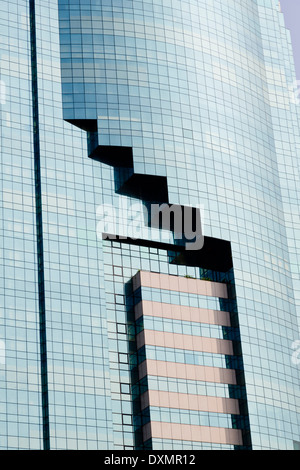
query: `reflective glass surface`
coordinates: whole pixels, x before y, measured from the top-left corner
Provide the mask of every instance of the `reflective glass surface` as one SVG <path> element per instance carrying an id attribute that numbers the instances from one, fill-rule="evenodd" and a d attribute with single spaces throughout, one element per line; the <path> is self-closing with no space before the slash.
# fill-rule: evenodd
<path id="1" fill-rule="evenodd" d="M 1 11 L 0 81 L 1 145 L 0 266 L 0 448 L 5 449 L 43 449 L 44 410 L 42 406 L 37 248 L 33 105 L 38 99 L 42 204 L 45 306 L 46 310 L 48 418 L 51 449 L 131 449 L 135 447 L 130 368 L 126 284 L 139 269 L 180 276 L 201 276 L 196 268 L 171 264 L 166 250 L 102 241 L 102 231 L 129 237 L 138 228 L 138 239 L 159 240 L 163 234 L 158 230 L 146 231 L 143 201 L 116 191 L 124 174 L 109 163 L 123 147 L 132 148 L 134 173 L 167 177 L 169 203 L 202 207 L 204 236 L 229 241 L 231 245 L 242 350 L 253 449 L 291 449 L 299 447 L 300 366 L 292 360 L 294 341 L 299 340 L 300 279 L 299 170 L 299 107 L 292 90 L 295 78 L 290 37 L 276 0 L 179 0 L 35 0 L 38 96 L 32 90 L 32 59 L 28 0 L 3 0 Z M 224 384 L 204 384 L 149 376 L 149 389 L 164 387 L 182 393 L 204 393 L 226 397 L 228 391 Z M 154 438 L 151 446 L 159 449 L 234 448 L 229 445 L 196 444 L 189 441 Z M 98 145 L 112 147 L 106 162 L 88 158 L 90 145 L 94 138 Z M 193 296 L 164 292 L 165 300 L 194 306 Z M 163 329 L 187 334 L 188 323 L 164 322 Z M 218 339 L 219 328 L 211 325 L 198 334 Z M 160 320 L 148 318 L 149 328 L 162 331 Z M 197 360 L 212 362 L 211 356 L 198 353 Z M 181 412 L 173 419 L 199 419 Z M 207 298 L 205 308 L 214 308 L 215 300 Z M 183 352 L 171 350 L 172 362 Z M 103 227 L 103 207 L 110 212 Z M 151 289 L 151 299 L 160 294 Z M 171 407 L 167 418 L 175 417 Z"/>

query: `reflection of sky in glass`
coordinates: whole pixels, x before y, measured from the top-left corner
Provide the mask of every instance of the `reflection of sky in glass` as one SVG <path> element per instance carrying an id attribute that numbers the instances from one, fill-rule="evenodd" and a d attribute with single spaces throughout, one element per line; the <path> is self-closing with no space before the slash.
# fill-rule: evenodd
<path id="1" fill-rule="evenodd" d="M 298 282 L 296 262 L 299 244 L 294 232 L 288 226 L 298 208 L 298 182 L 294 163 L 295 143 L 300 140 L 299 127 L 293 124 L 298 117 L 298 109 L 291 109 L 287 85 L 294 81 L 294 72 L 283 17 L 279 12 L 278 0 L 252 2 L 230 1 L 199 2 L 192 0 L 171 3 L 143 1 L 123 2 L 121 11 L 109 8 L 114 2 L 94 2 L 59 0 L 63 108 L 65 120 L 98 120 L 98 145 L 132 147 L 134 173 L 167 177 L 169 203 L 197 207 L 200 203 L 205 209 L 205 232 L 207 236 L 231 241 L 238 309 L 245 363 L 245 378 L 249 388 L 248 404 L 253 428 L 253 443 L 256 448 L 291 448 L 292 433 L 281 433 L 282 423 L 274 424 L 274 406 L 284 408 L 286 422 L 294 419 L 299 386 L 295 382 L 296 372 L 292 370 L 291 355 L 286 344 L 286 338 L 296 338 L 296 304 L 291 295 L 291 278 Z M 124 269 L 140 269 L 142 253 L 131 252 L 121 257 L 114 245 L 107 253 L 105 285 L 107 309 L 112 328 L 117 329 L 113 320 L 127 313 L 120 308 L 125 305 L 120 272 Z M 97 208 L 103 203 L 114 208 L 107 221 L 113 230 L 114 214 L 121 205 L 122 184 L 130 173 L 120 173 L 95 161 L 94 173 L 106 174 L 105 193 L 101 194 L 104 182 L 98 181 Z M 110 352 L 123 364 L 127 364 L 125 343 L 118 340 L 110 343 Z M 72 18 L 71 3 L 84 6 L 84 18 L 80 35 Z M 147 271 L 166 269 L 158 253 L 153 261 L 146 253 Z M 130 235 L 125 212 L 121 213 L 122 236 Z M 284 377 L 278 379 L 274 376 L 271 362 L 276 363 L 276 370 L 284 370 Z M 286 397 L 285 383 L 296 384 Z M 264 384 L 263 401 L 259 397 L 258 384 Z M 280 398 L 275 406 L 269 400 L 274 399 L 280 388 Z M 101 211 L 97 209 L 97 221 L 101 233 Z M 265 430 L 259 428 L 260 416 L 264 416 Z M 103 35 L 99 29 L 96 18 L 101 18 Z M 116 358 L 112 360 L 113 367 L 121 368 Z M 120 391 L 119 384 L 115 381 L 111 388 Z M 113 395 L 114 407 L 119 398 Z M 142 217 L 133 220 L 138 224 Z M 128 207 L 134 202 L 129 198 Z M 86 168 L 87 156 L 83 161 Z"/>
<path id="2" fill-rule="evenodd" d="M 294 52 L 296 70 L 297 78 L 300 78 L 300 31 L 299 27 L 300 13 L 300 2 L 293 0 L 280 0 L 282 10 L 284 14 L 285 18 L 285 22 L 286 26 L 290 29 L 293 46 Z"/>
<path id="3" fill-rule="evenodd" d="M 167 175 L 171 202 L 205 208 L 205 235 L 231 241 L 249 408 L 255 448 L 289 449 L 299 437 L 297 415 L 299 406 L 297 306 L 299 236 L 297 223 L 299 212 L 299 176 L 295 157 L 300 140 L 297 109 L 290 109 L 286 85 L 293 76 L 285 33 L 279 24 L 278 0 L 200 2 L 196 0 L 100 2 L 81 0 L 60 0 L 63 32 L 60 51 L 58 37 L 57 0 L 43 0 L 43 13 L 37 12 L 36 31 L 38 46 L 40 141 L 42 192 L 44 270 L 47 322 L 49 415 L 52 449 L 133 448 L 132 403 L 129 399 L 130 370 L 128 356 L 127 315 L 124 287 L 140 269 L 178 276 L 200 276 L 199 269 L 170 262 L 167 250 L 105 241 L 95 233 L 101 214 L 97 208 L 113 207 L 120 224 L 117 233 L 128 237 L 142 220 L 142 202 L 115 192 L 114 168 L 87 157 L 86 134 L 62 120 L 59 57 L 64 59 L 63 83 L 66 111 L 73 110 L 70 119 L 98 119 L 104 142 L 134 146 L 135 170 Z M 0 374 L 7 367 L 7 381 L 0 379 L 1 414 L 0 427 L 8 432 L 0 438 L 0 448 L 40 449 L 43 445 L 40 367 L 35 214 L 32 106 L 28 9 L 24 0 L 13 0 L 0 14 L 7 38 L 1 45 L 0 108 L 1 118 L 1 182 L 4 192 L 0 216 L 6 234 L 1 238 L 0 275 L 2 283 L 0 317 Z M 159 384 L 168 382 L 168 387 L 187 385 L 185 392 L 226 396 L 225 384 L 201 384 L 182 383 L 180 378 L 151 377 Z M 199 361 L 224 366 L 224 358 L 153 348 L 152 353 L 170 360 Z M 104 5 L 107 32 L 102 39 L 96 22 L 87 19 L 87 5 Z M 70 8 L 74 17 L 70 23 L 76 31 L 81 14 L 80 34 L 75 31 L 72 47 L 66 29 L 66 12 Z M 109 16 L 109 4 L 127 6 L 124 21 L 114 9 L 114 34 Z M 171 323 L 164 318 L 157 331 L 192 327 L 186 323 Z M 205 325 L 201 332 L 218 338 L 219 328 Z M 299 9 L 296 0 L 281 0 L 284 12 L 288 13 L 288 6 Z M 164 292 L 165 306 L 177 294 Z M 156 7 L 155 22 L 151 25 L 151 3 Z M 126 200 L 128 211 L 117 215 Z M 130 230 L 126 218 L 131 209 L 132 221 Z M 258 25 L 260 16 L 264 34 L 262 39 Z M 114 39 L 117 59 L 113 59 L 112 44 Z M 214 306 L 218 311 L 225 305 L 220 302 Z M 224 425 L 221 415 L 215 425 Z M 81 66 L 80 52 L 87 62 Z M 95 44 L 95 58 L 89 54 Z M 140 226 L 144 235 L 149 227 Z M 130 18 L 135 27 L 133 35 Z"/>

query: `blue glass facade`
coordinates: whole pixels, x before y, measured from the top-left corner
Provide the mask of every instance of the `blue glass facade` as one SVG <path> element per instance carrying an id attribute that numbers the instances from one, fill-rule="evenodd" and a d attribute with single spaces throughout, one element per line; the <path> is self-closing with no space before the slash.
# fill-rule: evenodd
<path id="1" fill-rule="evenodd" d="M 3 194 L 0 208 L 1 228 L 1 252 L 0 369 L 0 449 L 137 449 L 142 425 L 134 405 L 140 400 L 141 388 L 230 399 L 234 389 L 228 383 L 147 374 L 147 384 L 135 381 L 132 365 L 136 357 L 137 325 L 132 316 L 130 283 L 138 271 L 226 283 L 233 306 L 226 308 L 213 296 L 197 307 L 193 296 L 166 293 L 162 299 L 156 289 L 143 287 L 143 297 L 148 301 L 230 312 L 233 327 L 238 329 L 237 361 L 243 364 L 238 369 L 218 354 L 200 352 L 195 364 L 240 371 L 236 396 L 247 424 L 242 443 L 196 442 L 190 437 L 175 438 L 154 436 L 147 443 L 154 449 L 222 448 L 295 449 L 300 441 L 300 368 L 292 360 L 293 342 L 299 339 L 300 265 L 299 188 L 299 108 L 290 90 L 295 76 L 290 39 L 277 0 L 226 1 L 98 0 L 13 0 L 4 4 L 0 21 L 3 38 L 1 42 L 1 175 Z M 192 256 L 175 243 L 172 232 L 148 227 L 144 217 L 145 207 L 157 201 L 183 207 L 201 208 L 202 226 L 205 237 L 203 249 Z M 232 414 L 182 410 L 172 406 L 151 406 L 151 421 L 239 429 Z M 161 320 L 145 315 L 143 329 L 189 335 L 191 324 L 186 319 Z M 193 335 L 218 340 L 234 333 L 218 324 L 195 327 Z M 146 344 L 146 360 L 162 359 L 164 351 Z M 179 348 L 170 355 L 176 363 L 184 354 Z M 103 232 L 122 238 L 102 240 Z"/>

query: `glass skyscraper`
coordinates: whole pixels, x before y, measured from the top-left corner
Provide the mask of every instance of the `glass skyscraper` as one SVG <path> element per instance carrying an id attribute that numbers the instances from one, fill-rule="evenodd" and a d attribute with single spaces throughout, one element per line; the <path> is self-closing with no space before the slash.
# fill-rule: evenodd
<path id="1" fill-rule="evenodd" d="M 299 362 L 300 254 L 299 186 L 300 118 L 291 43 L 277 0 L 0 0 L 1 13 L 0 100 L 1 125 L 0 280 L 0 449 L 228 450 L 300 450 L 300 366 Z"/>

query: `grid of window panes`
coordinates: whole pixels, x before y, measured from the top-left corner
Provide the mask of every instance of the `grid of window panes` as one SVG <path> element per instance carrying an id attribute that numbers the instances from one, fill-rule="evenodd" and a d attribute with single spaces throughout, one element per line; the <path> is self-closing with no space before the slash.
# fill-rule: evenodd
<path id="1" fill-rule="evenodd" d="M 230 445 L 222 444 L 198 443 L 190 441 L 182 440 L 184 441 L 169 439 L 151 439 L 151 446 L 153 450 L 173 450 L 173 449 L 186 451 L 187 450 L 234 450 L 234 446 Z"/>
<path id="2" fill-rule="evenodd" d="M 223 413 L 217 413 L 198 411 L 179 409 L 176 408 L 158 407 L 151 406 L 150 408 L 151 420 L 160 422 L 180 424 L 186 424 L 190 425 L 215 427 L 228 428 L 232 428 L 232 415 Z"/>
<path id="3" fill-rule="evenodd" d="M 104 245 L 105 254 L 104 259 L 105 282 L 108 319 L 110 362 L 112 385 L 112 398 L 114 417 L 115 445 L 121 449 L 136 445 L 134 432 L 136 419 L 132 403 L 136 393 L 132 388 L 135 384 L 132 374 L 132 354 L 135 355 L 135 335 L 147 327 L 159 331 L 172 332 L 182 332 L 189 322 L 162 319 L 146 316 L 135 322 L 132 316 L 132 293 L 131 278 L 140 270 L 150 270 L 154 272 L 191 277 L 201 279 L 204 271 L 199 268 L 170 264 L 169 253 L 162 249 L 138 246 L 105 240 Z M 237 367 L 238 359 L 234 362 L 234 357 L 225 357 L 225 355 L 174 349 L 147 345 L 138 351 L 138 361 L 149 359 L 168 361 L 186 364 L 204 365 L 210 367 L 228 368 L 231 362 L 232 368 Z M 146 390 L 152 390 L 205 395 L 225 398 L 239 395 L 239 385 L 217 384 L 160 377 L 147 377 Z M 158 413 L 162 413 L 164 418 L 170 422 L 185 424 L 222 427 L 232 427 L 233 416 L 224 414 L 199 412 L 194 412 L 187 410 L 175 410 L 159 409 L 151 408 L 149 418 L 155 421 Z M 138 302 L 137 298 L 148 299 L 147 294 L 153 292 L 152 301 L 175 303 L 179 293 L 144 287 L 134 294 L 134 303 Z M 227 337 L 232 328 L 221 327 L 217 325 L 196 324 L 192 325 L 193 335 L 222 338 Z M 187 294 L 181 294 L 191 301 L 191 306 L 195 306 L 195 299 L 198 307 L 206 307 L 206 297 Z M 213 298 L 214 302 L 210 307 L 221 310 L 219 299 Z M 127 416 L 126 426 L 123 419 L 123 415 Z M 195 448 L 199 448 L 200 444 L 195 443 Z M 164 416 L 168 412 L 169 419 Z M 161 295 L 166 295 L 162 300 Z M 200 305 L 203 299 L 204 305 Z M 190 334 L 190 330 L 184 333 Z"/>
<path id="4" fill-rule="evenodd" d="M 220 383 L 216 383 L 185 379 L 176 378 L 172 377 L 165 377 L 147 375 L 148 388 L 149 390 L 166 391 L 189 394 L 195 395 L 214 396 L 219 397 L 230 398 L 229 388 L 228 384 Z"/>
<path id="5" fill-rule="evenodd" d="M 242 357 L 231 354 L 212 353 L 194 350 L 186 345 L 184 349 L 148 344 L 146 339 L 146 344 L 136 351 L 139 365 L 145 361 L 155 361 L 159 371 L 159 364 L 168 363 L 211 367 L 218 369 L 240 369 L 239 374 L 243 369 Z M 160 407 L 150 405 L 148 409 L 149 421 L 184 425 L 220 428 L 248 429 L 248 419 L 236 409 L 235 414 L 219 413 L 215 410 L 210 412 L 185 409 L 184 405 L 179 409 L 168 409 L 165 403 Z M 186 334 L 195 339 L 199 336 L 203 338 L 215 338 L 239 341 L 239 332 L 237 327 L 226 326 L 198 323 L 194 321 L 173 320 L 166 318 L 152 317 L 150 313 L 145 313 L 135 321 L 136 335 L 147 329 L 156 332 L 163 332 L 168 335 L 174 333 L 174 343 L 176 344 L 175 338 Z M 207 397 L 238 398 L 245 397 L 245 389 L 239 385 L 233 384 L 199 382 L 191 380 L 174 379 L 173 377 L 157 377 L 150 380 L 147 375 L 147 382 L 142 389 L 154 390 L 158 393 L 168 391 L 170 403 L 172 403 L 172 396 L 179 398 L 177 394 L 198 395 Z M 221 302 L 219 298 L 178 292 L 171 292 L 164 288 L 148 288 L 143 285 L 134 292 L 134 304 L 142 301 L 151 301 L 155 312 L 155 304 L 181 305 L 199 309 L 204 308 L 212 310 L 225 310 L 224 305 L 228 307 L 228 303 Z M 142 410 L 143 424 L 147 423 L 146 410 Z M 212 277 L 222 277 L 221 274 L 211 272 Z M 200 277 L 206 277 L 199 271 Z M 220 448 L 220 444 L 216 443 L 216 448 Z M 180 294 L 182 299 L 178 301 Z M 151 446 L 152 439 L 148 444 Z"/>
<path id="6" fill-rule="evenodd" d="M 135 335 L 129 337 L 128 327 L 132 321 L 128 323 L 128 315 L 126 303 L 126 285 L 139 269 L 144 269 L 168 273 L 169 266 L 174 273 L 179 268 L 168 264 L 168 252 L 151 248 L 122 244 L 118 242 L 104 241 L 104 264 L 106 299 L 110 356 L 110 367 L 112 394 L 112 401 L 115 449 L 129 449 L 135 446 L 131 385 L 130 348 L 130 342 L 135 342 Z M 186 267 L 182 270 L 186 273 Z"/>
<path id="7" fill-rule="evenodd" d="M 59 38 L 58 29 L 58 2 L 51 0 L 36 1 L 36 33 L 37 37 L 41 164 L 43 201 L 44 272 L 45 282 L 49 409 L 50 449 L 87 450 L 109 449 L 113 447 L 110 375 L 108 356 L 105 300 L 101 241 L 97 237 L 95 222 L 97 205 L 102 201 L 105 185 L 96 164 L 87 158 L 87 146 L 85 133 L 64 122 L 62 115 Z"/>
<path id="8" fill-rule="evenodd" d="M 0 448 L 14 450 L 39 449 L 43 448 L 43 441 L 40 375 L 39 319 L 38 308 L 36 243 L 35 228 L 35 207 L 32 117 L 29 11 L 28 2 L 24 0 L 13 0 L 1 3 L 0 26 L 1 30 L 0 63 L 0 183 L 1 190 L 0 223 L 0 402 Z"/>
<path id="9" fill-rule="evenodd" d="M 232 328 L 228 327 L 225 327 L 221 325 L 210 325 L 202 323 L 192 323 L 189 321 L 153 317 L 144 315 L 143 317 L 136 321 L 136 325 L 137 331 L 141 331 L 143 328 L 156 331 L 190 335 L 223 339 L 225 334 Z M 143 299 L 146 300 L 143 288 Z"/>
<path id="10" fill-rule="evenodd" d="M 299 189 L 299 160 L 296 156 L 300 145 L 298 107 L 291 101 L 290 86 L 294 81 L 291 47 L 277 0 L 229 1 L 200 2 L 195 0 L 187 0 L 170 5 L 165 2 L 135 1 L 95 3 L 59 0 L 63 74 L 64 115 L 66 119 L 98 119 L 99 142 L 103 144 L 132 146 L 135 172 L 167 176 L 170 202 L 185 205 L 197 206 L 200 200 L 204 208 L 205 235 L 231 241 L 234 267 L 253 443 L 255 449 L 293 449 L 293 441 L 299 437 L 299 368 L 291 361 L 293 341 L 299 339 L 299 325 L 296 307 L 299 303 L 298 281 L 299 249 L 298 223 Z"/>
<path id="11" fill-rule="evenodd" d="M 44 232 L 51 446 L 55 448 L 100 448 L 132 446 L 133 440 L 128 390 L 128 357 L 121 349 L 116 357 L 110 341 L 110 369 L 108 359 L 105 288 L 110 295 L 111 284 L 104 284 L 102 249 L 96 230 L 97 208 L 103 204 L 118 205 L 120 198 L 114 194 L 114 172 L 110 167 L 87 159 L 86 135 L 63 121 L 60 83 L 60 57 L 62 61 L 62 83 L 64 114 L 65 119 L 98 119 L 100 144 L 133 146 L 135 171 L 168 176 L 170 203 L 204 207 L 206 235 L 231 241 L 233 257 L 253 445 L 255 449 L 291 449 L 299 439 L 299 367 L 291 362 L 293 340 L 300 339 L 296 309 L 299 304 L 298 270 L 299 262 L 299 127 L 299 106 L 291 98 L 290 87 L 294 82 L 291 46 L 276 0 L 235 0 L 207 2 L 184 0 L 180 2 L 136 1 L 36 0 Z M 1 319 L 0 342 L 1 398 L 1 448 L 41 448 L 42 438 L 34 194 L 28 1 L 3 1 L 1 16 L 1 178 L 4 192 L 1 210 Z M 163 272 L 167 267 L 154 252 L 148 258 L 142 253 L 143 269 Z M 124 318 L 123 292 L 119 285 L 115 300 L 116 318 Z M 111 383 L 122 384 L 121 400 L 111 400 Z M 132 248 L 132 276 L 140 264 Z M 116 262 L 117 271 L 127 273 L 127 266 Z M 176 274 L 180 267 L 169 264 L 169 274 Z M 121 232 L 127 235 L 131 229 L 124 223 Z M 58 13 L 60 17 L 61 50 L 59 46 Z M 124 334 L 124 324 L 120 320 L 119 335 Z M 112 433 L 112 405 L 114 409 L 114 437 Z M 124 336 L 119 348 L 126 349 Z"/>

